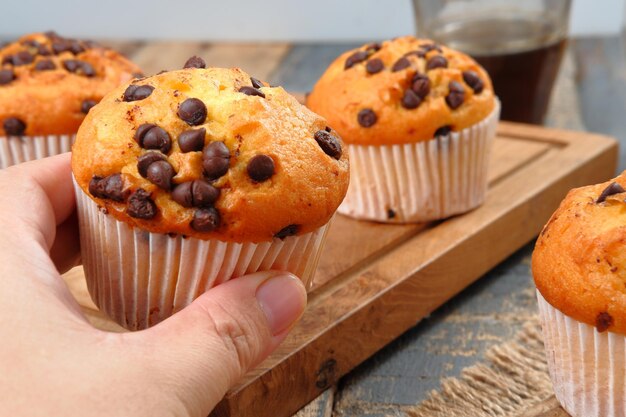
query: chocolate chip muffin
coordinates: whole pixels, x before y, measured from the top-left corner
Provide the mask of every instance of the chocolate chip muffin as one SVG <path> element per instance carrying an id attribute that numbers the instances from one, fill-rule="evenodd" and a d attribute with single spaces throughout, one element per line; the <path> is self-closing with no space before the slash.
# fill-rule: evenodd
<path id="1" fill-rule="evenodd" d="M 212 286 L 246 273 L 270 269 L 288 270 L 310 283 L 328 223 L 345 195 L 349 178 L 348 156 L 338 135 L 324 120 L 301 105 L 280 87 L 271 87 L 238 69 L 207 68 L 199 58 L 195 57 L 187 62 L 184 69 L 135 80 L 109 94 L 89 112 L 79 130 L 73 150 L 72 168 L 76 182 L 84 265 L 90 291 L 96 304 L 122 325 L 131 329 L 145 328 L 169 316 Z"/>
<path id="2" fill-rule="evenodd" d="M 333 62 L 322 76 L 307 99 L 309 108 L 326 118 L 330 124 L 345 140 L 351 160 L 351 183 L 346 199 L 338 211 L 352 217 L 387 222 L 419 222 L 439 219 L 470 210 L 485 201 L 488 157 L 499 115 L 499 104 L 494 95 L 491 81 L 484 69 L 469 56 L 429 40 L 407 36 L 384 42 L 369 44 L 344 53 Z"/>
<path id="3" fill-rule="evenodd" d="M 624 395 L 626 359 L 626 243 L 626 189 L 626 171 L 612 181 L 571 190 L 544 228 L 537 241 L 532 259 L 532 270 L 536 286 L 547 357 L 556 396 L 565 409 L 573 416 L 596 416 L 623 415 L 626 405 Z"/>
<path id="4" fill-rule="evenodd" d="M 3 47 L 0 52 L 0 167 L 4 168 L 13 164 L 69 151 L 79 125 L 90 110 L 108 92 L 142 72 L 138 67 L 118 53 L 93 42 L 64 38 L 53 32 L 43 34 L 37 33 L 24 36 L 18 40 Z"/>

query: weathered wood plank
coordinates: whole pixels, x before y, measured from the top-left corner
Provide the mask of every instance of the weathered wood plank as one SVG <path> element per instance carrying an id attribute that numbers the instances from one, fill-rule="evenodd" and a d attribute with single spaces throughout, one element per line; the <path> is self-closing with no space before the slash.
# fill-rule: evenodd
<path id="1" fill-rule="evenodd" d="M 624 113 L 626 106 L 626 58 L 624 49 L 626 44 L 621 36 L 605 37 L 577 39 L 571 41 L 577 67 L 576 77 L 583 121 L 587 129 L 591 131 L 608 134 L 617 138 L 622 142 L 626 141 L 626 120 Z M 622 147 L 620 154 L 619 170 L 626 169 L 626 147 Z"/>
<path id="2" fill-rule="evenodd" d="M 201 55 L 208 44 L 201 42 L 184 42 L 184 43 L 172 41 L 155 41 L 147 44 L 135 51 L 130 58 L 138 65 L 142 68 L 147 75 L 155 74 L 163 70 L 169 70 L 182 68 L 187 59 L 194 55 Z"/>
<path id="3" fill-rule="evenodd" d="M 104 39 L 102 40 L 98 40 L 98 42 L 105 46 L 113 49 L 121 53 L 130 59 L 133 57 L 136 52 L 146 45 L 146 42 L 142 41 L 125 41 Z"/>
<path id="4" fill-rule="evenodd" d="M 202 53 L 201 57 L 204 58 L 208 66 L 222 67 L 226 68 L 239 67 L 256 78 L 267 81 L 291 47 L 285 43 L 253 44 L 213 44 Z"/>
<path id="5" fill-rule="evenodd" d="M 334 395 L 336 390 L 336 386 L 333 386 L 325 391 L 315 399 L 294 415 L 294 417 L 332 417 Z"/>
<path id="6" fill-rule="evenodd" d="M 320 77 L 331 62 L 340 54 L 349 49 L 359 46 L 361 44 L 345 44 L 306 45 L 300 45 L 294 46 L 284 58 L 268 81 L 272 84 L 281 85 L 286 89 L 292 91 L 309 92 L 313 86 L 316 80 Z"/>

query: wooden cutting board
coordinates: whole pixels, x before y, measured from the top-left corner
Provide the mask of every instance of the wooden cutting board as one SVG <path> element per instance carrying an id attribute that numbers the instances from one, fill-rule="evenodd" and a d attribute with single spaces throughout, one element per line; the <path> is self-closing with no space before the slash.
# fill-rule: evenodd
<path id="1" fill-rule="evenodd" d="M 288 417 L 340 378 L 536 236 L 569 189 L 586 184 L 603 181 L 613 176 L 617 157 L 617 145 L 615 140 L 599 135 L 550 129 L 502 122 L 499 127 L 491 159 L 488 196 L 483 206 L 469 213 L 440 222 L 416 225 L 387 225 L 354 220 L 338 215 L 330 229 L 306 312 L 300 322 L 279 349 L 257 368 L 244 377 L 227 395 L 211 416 Z M 117 331 L 122 330 L 98 311 L 87 293 L 81 268 L 66 273 L 65 279 L 90 320 L 99 328 Z"/>

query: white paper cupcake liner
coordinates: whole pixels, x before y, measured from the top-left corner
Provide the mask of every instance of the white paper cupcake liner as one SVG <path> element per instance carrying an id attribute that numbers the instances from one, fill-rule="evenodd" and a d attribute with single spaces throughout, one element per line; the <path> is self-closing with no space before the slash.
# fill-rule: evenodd
<path id="1" fill-rule="evenodd" d="M 538 304 L 541 318 L 547 359 L 556 397 L 566 411 L 574 417 L 598 417 L 603 416 L 622 417 L 626 415 L 626 336 L 609 332 L 598 332 L 595 327 L 575 320 L 565 315 L 548 303 L 537 290 Z"/>
<path id="2" fill-rule="evenodd" d="M 56 155 L 71 151 L 71 147 L 75 139 L 75 134 L 70 135 L 56 135 L 34 136 L 16 136 L 0 137 L 0 170 L 20 163 Z"/>
<path id="3" fill-rule="evenodd" d="M 346 197 L 338 210 L 342 214 L 352 217 L 383 222 L 404 223 L 430 221 L 469 211 L 483 203 L 487 188 L 487 174 L 490 152 L 499 118 L 500 105 L 497 99 L 495 108 L 485 120 L 464 130 L 423 142 L 382 146 L 348 145 L 351 181 Z"/>
<path id="4" fill-rule="evenodd" d="M 148 232 L 119 221 L 107 214 L 75 183 L 79 221 L 82 260 L 88 289 L 94 303 L 111 318 L 123 327 L 132 330 L 144 329 L 161 321 L 188 305 L 197 297 L 212 287 L 236 277 L 259 271 L 270 270 L 288 271 L 299 277 L 308 289 L 312 281 L 329 224 L 307 234 L 259 243 L 240 243 L 201 239 Z"/>

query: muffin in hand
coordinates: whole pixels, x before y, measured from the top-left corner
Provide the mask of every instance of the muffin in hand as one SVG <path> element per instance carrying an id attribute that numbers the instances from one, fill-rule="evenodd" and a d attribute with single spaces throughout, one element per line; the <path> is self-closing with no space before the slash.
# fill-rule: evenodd
<path id="1" fill-rule="evenodd" d="M 564 409 L 574 417 L 623 416 L 626 409 L 626 398 L 623 391 L 626 386 L 626 254 L 626 172 L 606 183 L 574 189 L 570 192 L 546 225 L 537 241 L 532 259 L 532 270 L 536 286 L 547 359 L 556 396 Z"/>
<path id="2" fill-rule="evenodd" d="M 285 270 L 297 275 L 307 284 L 311 281 L 329 222 L 345 195 L 349 179 L 348 156 L 337 133 L 328 127 L 327 122 L 301 105 L 280 87 L 271 87 L 238 69 L 203 68 L 205 63 L 195 59 L 188 62 L 188 68 L 137 80 L 112 92 L 90 111 L 79 130 L 73 150 L 72 166 L 76 185 L 82 254 L 89 291 L 96 304 L 118 323 L 129 329 L 141 329 L 153 325 L 186 306 L 209 288 L 235 277 L 261 270 Z"/>
<path id="3" fill-rule="evenodd" d="M 384 42 L 366 45 L 342 54 L 330 65 L 307 98 L 308 107 L 327 119 L 345 140 L 351 161 L 351 183 L 345 200 L 338 212 L 357 218 L 398 223 L 430 221 L 465 212 L 480 205 L 485 200 L 489 155 L 499 116 L 499 102 L 495 97 L 489 76 L 480 65 L 467 55 L 427 40 L 407 36 Z"/>
<path id="4" fill-rule="evenodd" d="M 0 169 L 25 161 L 42 158 L 70 151 L 78 127 L 91 108 L 107 93 L 141 73 L 138 67 L 118 53 L 92 42 L 64 38 L 53 32 L 42 34 L 37 33 L 24 36 L 18 40 L 3 47 L 0 51 Z"/>

